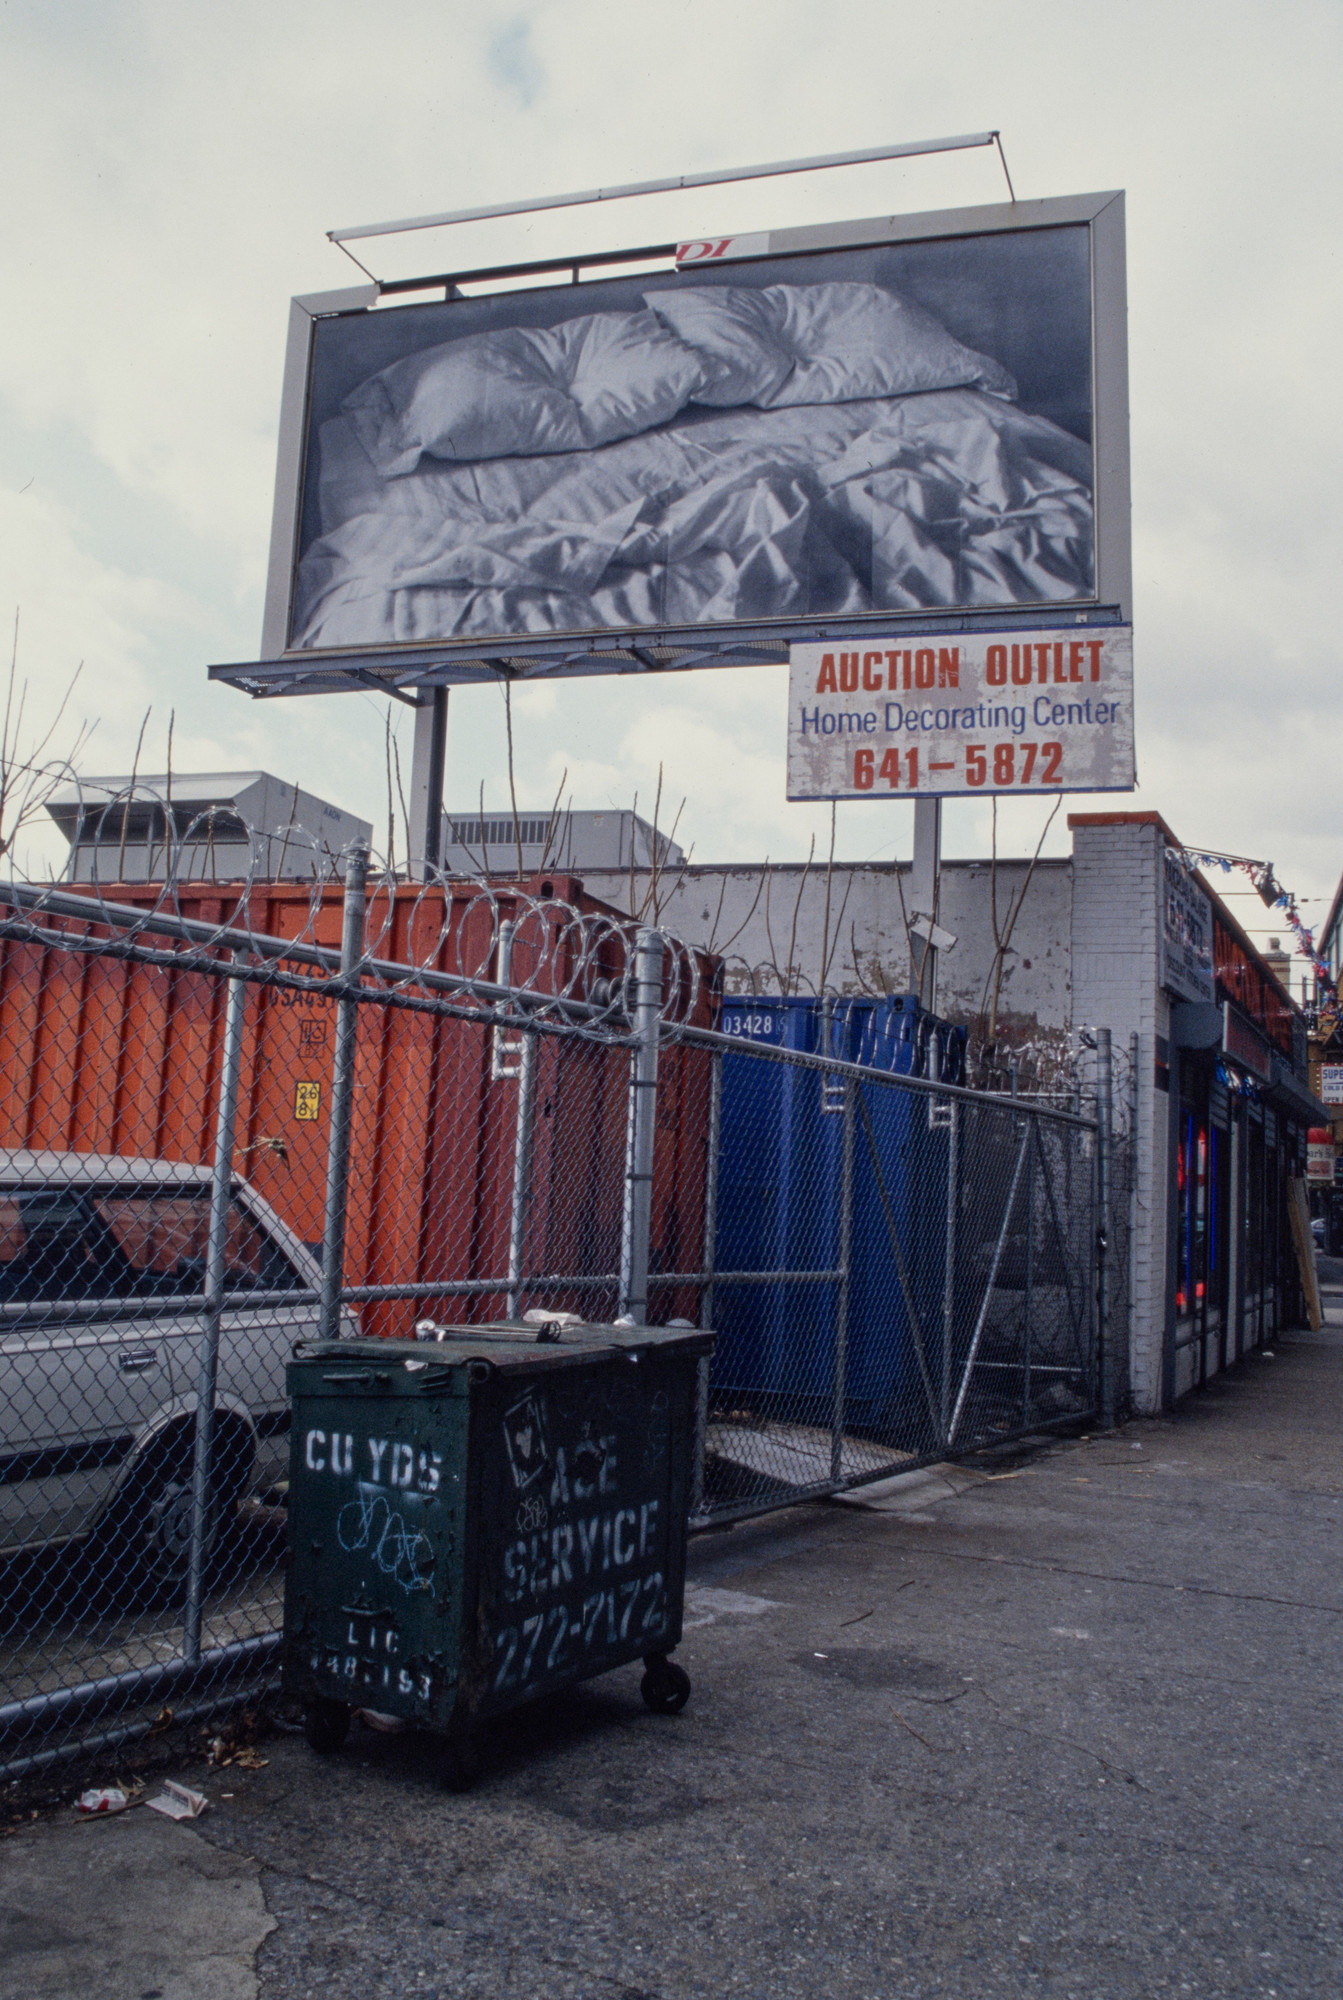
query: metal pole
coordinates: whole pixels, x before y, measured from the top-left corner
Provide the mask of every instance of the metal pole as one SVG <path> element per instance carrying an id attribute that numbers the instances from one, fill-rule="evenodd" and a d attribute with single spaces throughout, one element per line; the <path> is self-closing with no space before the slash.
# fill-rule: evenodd
<path id="1" fill-rule="evenodd" d="M 957 1215 L 959 1196 L 959 1100 L 952 1098 L 949 1103 L 946 1206 L 944 1256 L 942 1369 L 939 1443 L 944 1449 L 948 1440 L 950 1421 L 951 1386 L 954 1369 L 954 1338 L 957 1237 Z"/>
<path id="2" fill-rule="evenodd" d="M 228 981 L 222 1066 L 211 1188 L 204 1293 L 204 1322 L 197 1377 L 192 1478 L 192 1498 L 183 1653 L 189 1663 L 200 1657 L 205 1566 L 210 1536 L 212 1450 L 226 1260 L 236 1115 L 248 983 L 234 978 Z"/>
<path id="3" fill-rule="evenodd" d="M 522 1054 L 519 1042 L 509 1042 L 509 1028 L 500 1024 L 492 1030 L 491 1076 L 493 1081 L 519 1076 L 520 1068 L 512 1067 L 508 1058 Z M 511 959 L 516 930 L 516 922 L 506 919 L 499 924 L 499 939 L 497 959 L 497 985 L 506 988 L 511 985 Z"/>
<path id="4" fill-rule="evenodd" d="M 1023 1388 L 1022 1421 L 1023 1429 L 1030 1428 L 1030 1410 L 1034 1260 L 1034 1222 L 1036 1155 L 1040 1138 L 1038 1121 L 1036 1121 L 1034 1135 L 1036 1143 L 1031 1150 L 1028 1164 L 1026 1197 L 1027 1205 L 1027 1226 L 1024 1306 L 1025 1316 L 1023 1339 Z"/>
<path id="5" fill-rule="evenodd" d="M 940 877 L 940 845 L 942 814 L 941 797 L 917 798 L 914 803 L 914 847 L 910 888 L 911 918 L 924 920 L 931 927 L 938 920 Z M 920 1003 L 931 1012 L 936 1012 L 937 974 L 937 952 L 930 938 L 921 941 L 916 935 L 910 940 L 914 956 L 911 968 L 911 985 L 916 988 Z"/>
<path id="6" fill-rule="evenodd" d="M 506 1317 L 511 1320 L 519 1318 L 527 1215 L 529 1201 L 535 1093 L 538 1052 L 536 1031 L 523 1029 L 518 1074 L 519 1080 L 510 1226 L 508 1276 L 509 1285 L 506 1297 Z"/>
<path id="7" fill-rule="evenodd" d="M 632 1052 L 621 1256 L 620 1314 L 638 1324 L 646 1324 L 655 1128 L 656 1124 L 658 1055 L 664 940 L 657 930 L 640 928 L 636 937 L 634 986 L 635 1046 Z"/>
<path id="8" fill-rule="evenodd" d="M 839 1274 L 836 1298 L 834 1394 L 831 1446 L 831 1481 L 839 1483 L 843 1471 L 843 1441 L 845 1425 L 847 1349 L 851 1281 L 855 1083 L 850 1076 L 844 1082 L 838 1270 Z"/>
<path id="9" fill-rule="evenodd" d="M 982 147 L 999 142 L 997 130 L 917 142 L 906 142 L 838 154 L 803 157 L 728 170 L 721 169 L 487 206 L 330 230 L 327 237 L 336 243 L 553 209 L 764 178 Z"/>
<path id="10" fill-rule="evenodd" d="M 412 879 L 424 880 L 442 866 L 443 798 L 449 691 L 445 686 L 422 690 L 415 717 L 411 772 L 408 870 Z"/>
<path id="11" fill-rule="evenodd" d="M 721 1124 L 722 1051 L 714 1050 L 711 1055 L 709 1125 L 706 1165 L 706 1180 L 700 1325 L 703 1330 L 713 1329 L 716 1252 L 716 1222 Z M 695 1515 L 703 1511 L 706 1438 L 710 1391 L 711 1356 L 703 1356 L 697 1365 L 697 1385 L 691 1511 Z"/>
<path id="12" fill-rule="evenodd" d="M 349 1154 L 359 1003 L 351 992 L 338 1000 L 332 1074 L 329 1147 L 322 1255 L 319 1336 L 325 1340 L 339 1337 L 349 1170 Z M 363 955 L 368 851 L 360 845 L 350 851 L 346 871 L 340 973 L 342 981 L 352 981 Z"/>
<path id="13" fill-rule="evenodd" d="M 1137 1272 L 1138 1244 L 1140 1071 L 1139 1067 L 1140 1037 L 1134 1030 L 1130 1035 L 1126 1146 L 1127 1216 L 1127 1254 L 1125 1268 L 1125 1300 L 1122 1327 L 1122 1347 L 1117 1357 L 1116 1379 L 1119 1404 L 1127 1410 L 1131 1401 L 1131 1343 Z"/>
<path id="14" fill-rule="evenodd" d="M 1108 1430 L 1116 1423 L 1117 1389 L 1111 1342 L 1109 1285 L 1111 1151 L 1113 1124 L 1113 1076 L 1111 1031 L 1107 1028 L 1096 1028 L 1097 1163 L 1096 1176 L 1097 1217 L 1096 1224 L 1097 1273 L 1096 1296 L 1099 1385 L 1102 1422 Z"/>

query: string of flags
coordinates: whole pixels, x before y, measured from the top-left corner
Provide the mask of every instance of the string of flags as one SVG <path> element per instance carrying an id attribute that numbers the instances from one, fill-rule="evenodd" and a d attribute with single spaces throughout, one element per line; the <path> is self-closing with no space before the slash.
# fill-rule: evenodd
<path id="1" fill-rule="evenodd" d="M 1310 963 L 1323 995 L 1327 995 L 1331 1013 L 1339 1008 L 1340 1000 L 1337 981 L 1317 949 L 1313 930 L 1301 917 L 1295 895 L 1277 882 L 1271 863 L 1184 848 L 1184 858 L 1191 867 L 1219 868 L 1226 874 L 1238 871 L 1246 875 L 1267 907 L 1281 914 L 1284 926 L 1291 932 L 1299 951 Z"/>

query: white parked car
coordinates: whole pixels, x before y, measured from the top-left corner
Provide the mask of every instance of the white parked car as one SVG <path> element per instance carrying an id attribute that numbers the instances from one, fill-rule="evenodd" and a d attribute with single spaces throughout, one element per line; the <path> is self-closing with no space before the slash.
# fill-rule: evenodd
<path id="1" fill-rule="evenodd" d="M 0 1150 L 0 1553 L 94 1539 L 111 1575 L 178 1585 L 187 1571 L 197 1376 L 205 1320 L 200 1301 L 208 1236 L 210 1169 L 115 1155 Z M 287 1457 L 285 1366 L 295 1342 L 317 1331 L 318 1262 L 252 1188 L 234 1181 L 226 1242 L 226 1281 L 218 1366 L 210 1521 L 210 1538 L 243 1498 L 284 1476 Z"/>

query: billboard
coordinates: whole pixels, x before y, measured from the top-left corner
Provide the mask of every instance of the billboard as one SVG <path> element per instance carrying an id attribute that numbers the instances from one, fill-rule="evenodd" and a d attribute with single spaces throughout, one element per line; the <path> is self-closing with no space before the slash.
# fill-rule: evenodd
<path id="1" fill-rule="evenodd" d="M 849 647 L 811 643 L 791 648 L 786 796 L 793 801 L 905 796 L 1133 789 L 1134 779 L 1132 628 L 1122 625 L 1060 635 L 1053 629 L 967 635 L 931 644 L 891 635 Z"/>
<path id="2" fill-rule="evenodd" d="M 592 673 L 784 659 L 800 639 L 985 627 L 1006 616 L 1028 623 L 1122 623 L 1130 608 L 1123 195 L 1103 194 L 665 245 L 576 263 L 621 266 L 620 275 L 522 287 L 504 271 L 469 297 L 441 276 L 436 300 L 392 305 L 379 287 L 294 301 L 261 666 L 211 669 L 260 692 L 301 691 L 383 676 L 407 685 L 478 679 L 483 671 Z"/>

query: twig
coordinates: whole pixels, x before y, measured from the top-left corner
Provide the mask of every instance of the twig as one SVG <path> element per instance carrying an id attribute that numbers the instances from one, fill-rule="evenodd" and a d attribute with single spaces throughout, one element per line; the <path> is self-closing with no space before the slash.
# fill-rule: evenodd
<path id="1" fill-rule="evenodd" d="M 411 851 L 411 830 L 409 810 L 406 798 L 400 761 L 399 738 L 393 733 L 392 740 L 392 756 L 397 796 L 400 804 L 403 822 L 408 873 Z M 439 872 L 443 872 L 442 835 L 440 826 Z M 389 850 L 389 873 L 395 874 Z M 445 705 L 450 691 L 444 689 Z"/>
<path id="2" fill-rule="evenodd" d="M 767 854 L 757 880 L 755 893 L 745 918 L 719 948 L 714 941 L 726 886 L 726 874 L 722 880 L 718 912 L 715 917 L 713 931 L 706 949 L 711 952 L 717 951 L 720 956 L 724 955 L 736 940 L 747 928 L 764 892 L 770 869 L 770 861 Z"/>
<path id="3" fill-rule="evenodd" d="M 896 863 L 895 877 L 903 925 L 905 931 L 908 957 L 908 972 L 911 988 L 917 987 L 920 992 L 922 984 L 921 977 L 916 981 L 914 975 L 914 940 L 904 896 L 901 864 Z"/>
<path id="4" fill-rule="evenodd" d="M 786 995 L 792 991 L 796 965 L 795 952 L 796 936 L 801 904 L 814 855 L 815 838 L 813 833 L 810 844 L 808 858 L 801 875 L 794 905 L 790 935 L 785 979 L 780 990 Z"/>
<path id="5" fill-rule="evenodd" d="M 991 1047 L 996 1043 L 997 1021 L 1005 956 L 1011 946 L 1011 939 L 1041 853 L 1044 841 L 1062 802 L 1062 794 L 1057 798 L 1044 824 L 1019 892 L 1009 900 L 1006 923 L 1000 928 L 997 910 L 996 872 L 997 868 L 996 841 L 997 797 L 993 801 L 993 832 L 991 878 L 991 904 L 992 924 L 996 947 L 992 969 L 992 1001 L 988 1016 L 986 1042 Z"/>
<path id="6" fill-rule="evenodd" d="M 124 870 L 129 814 L 135 795 L 138 773 L 138 767 L 145 731 L 152 712 L 152 704 L 145 712 L 140 727 L 133 759 L 129 792 L 122 805 L 120 841 L 118 855 L 116 881 L 124 880 Z M 147 853 L 150 844 L 147 840 Z"/>
<path id="7" fill-rule="evenodd" d="M 832 800 L 829 845 L 826 873 L 823 915 L 823 931 L 819 989 L 824 992 L 827 985 L 829 961 L 829 939 L 831 896 L 837 824 L 837 801 Z"/>
<path id="8" fill-rule="evenodd" d="M 557 838 L 560 814 L 560 802 L 568 774 L 566 765 L 561 777 L 547 823 L 541 861 L 541 871 L 543 875 L 551 865 L 552 842 Z M 572 814 L 572 798 L 569 809 Z"/>
<path id="9" fill-rule="evenodd" d="M 892 1707 L 892 1713 L 906 1730 L 934 1754 L 948 1754 L 943 1748 L 934 1745 L 925 1737 L 901 1714 L 899 1710 Z"/>

